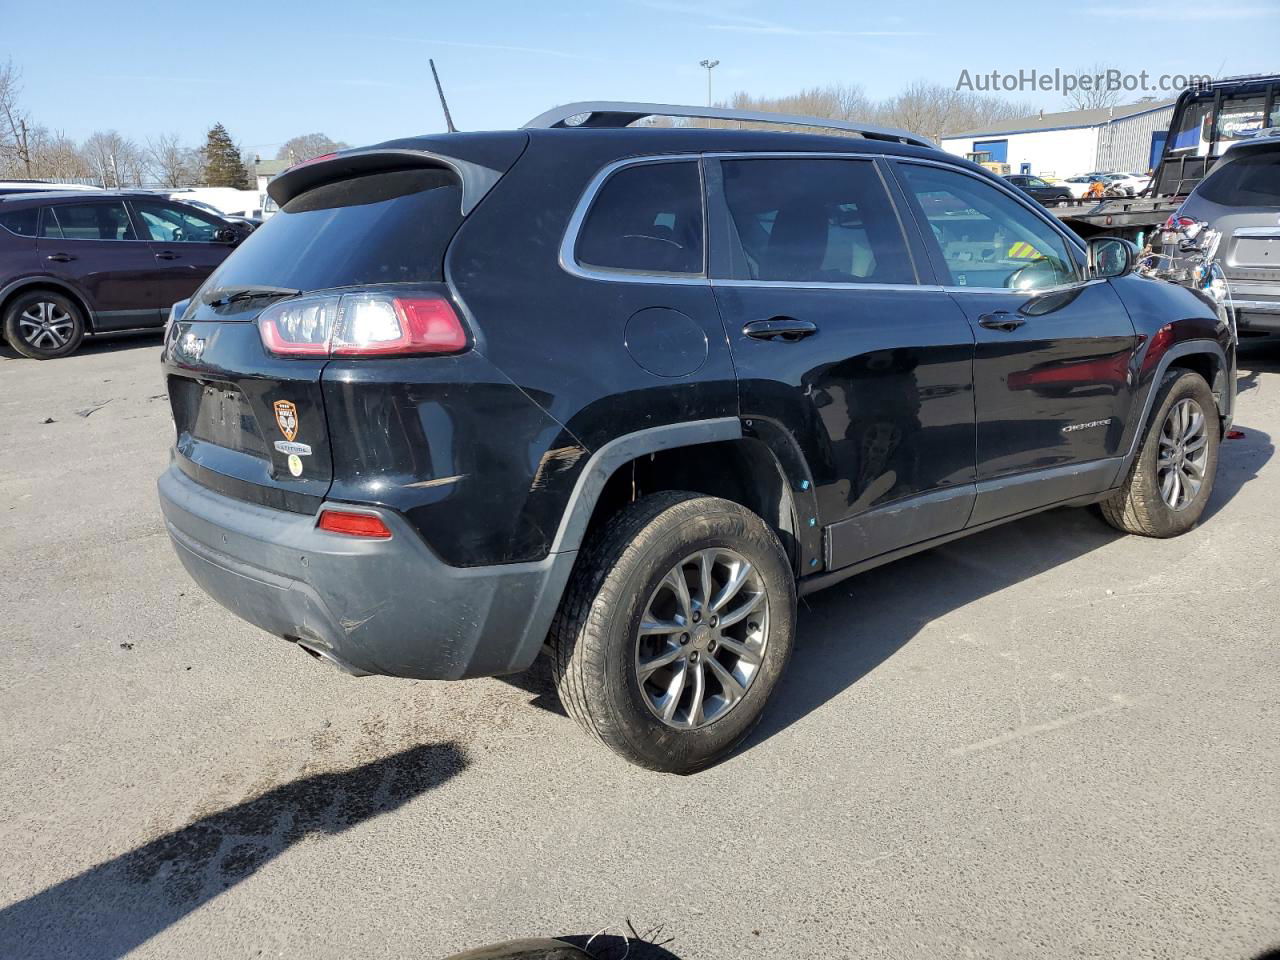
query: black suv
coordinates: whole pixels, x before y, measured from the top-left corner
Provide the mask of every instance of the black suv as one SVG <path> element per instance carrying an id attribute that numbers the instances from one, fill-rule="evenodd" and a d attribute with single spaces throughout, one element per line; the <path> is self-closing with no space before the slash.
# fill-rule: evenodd
<path id="1" fill-rule="evenodd" d="M 172 465 L 158 483 L 167 526 L 184 565 L 209 594 L 243 618 L 353 673 L 453 679 L 522 671 L 548 648 L 566 709 L 594 736 L 636 764 L 687 773 L 726 755 L 755 724 L 793 649 L 797 597 L 889 560 L 1050 507 L 1096 504 L 1119 529 L 1159 537 L 1187 531 L 1205 509 L 1234 395 L 1234 342 L 1215 309 L 1190 289 L 1130 274 L 1134 249 L 1123 240 L 1080 241 L 1018 189 L 909 133 L 812 119 L 639 103 L 564 106 L 517 131 L 416 137 L 344 152 L 287 170 L 269 188 L 280 209 L 175 314 L 162 354 L 177 432 Z M 841 126 L 844 136 L 701 128 L 627 128 L 650 114 Z"/>
<path id="2" fill-rule="evenodd" d="M 86 333 L 163 326 L 172 304 L 189 296 L 252 229 L 195 206 L 145 192 L 65 191 L 36 191 L 0 195 L 0 321 L 5 339 L 17 351 L 36 360 L 66 356 L 77 349 Z"/>

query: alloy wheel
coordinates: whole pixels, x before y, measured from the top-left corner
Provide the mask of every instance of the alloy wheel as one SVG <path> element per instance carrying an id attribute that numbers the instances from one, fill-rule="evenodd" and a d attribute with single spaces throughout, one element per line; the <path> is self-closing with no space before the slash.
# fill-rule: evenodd
<path id="1" fill-rule="evenodd" d="M 728 548 L 708 548 L 687 556 L 669 571 L 652 594 L 641 618 L 636 644 L 635 669 L 642 696 L 650 711 L 668 726 L 686 730 L 704 727 L 722 718 L 741 702 L 761 671 L 769 630 L 769 602 L 761 575 L 746 558 Z"/>
<path id="2" fill-rule="evenodd" d="M 70 313 L 56 303 L 49 301 L 39 301 L 28 306 L 18 317 L 18 330 L 23 340 L 33 348 L 53 350 L 66 346 L 74 336 L 75 322 Z"/>
<path id="3" fill-rule="evenodd" d="M 1199 404 L 1194 399 L 1184 398 L 1176 403 L 1169 411 L 1161 427 L 1157 463 L 1157 481 L 1162 499 L 1173 510 L 1184 510 L 1197 496 L 1204 482 L 1208 458 L 1207 420 Z"/>

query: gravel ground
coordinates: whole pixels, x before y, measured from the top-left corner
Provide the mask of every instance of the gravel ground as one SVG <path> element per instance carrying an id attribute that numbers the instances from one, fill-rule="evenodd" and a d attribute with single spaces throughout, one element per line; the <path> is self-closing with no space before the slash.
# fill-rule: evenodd
<path id="1" fill-rule="evenodd" d="M 0 355 L 0 792 L 0 955 L 7 957 L 434 957 L 513 936 L 585 936 L 632 926 L 667 945 L 630 954 L 710 960 L 752 957 L 1255 957 L 1280 943 L 1280 715 L 1276 704 L 1280 471 L 1270 436 L 1280 429 L 1280 346 L 1252 346 L 1242 356 L 1238 424 L 1248 436 L 1225 446 L 1214 500 L 1203 526 L 1174 542 L 1121 537 L 1084 510 L 1050 512 L 871 572 L 809 599 L 802 610 L 797 657 L 759 733 L 728 763 L 686 779 L 633 770 L 583 737 L 559 709 L 546 672 L 456 684 L 348 678 L 230 616 L 191 584 L 167 543 L 153 490 L 172 436 L 153 335 L 91 343 L 76 357 L 42 364 Z"/>

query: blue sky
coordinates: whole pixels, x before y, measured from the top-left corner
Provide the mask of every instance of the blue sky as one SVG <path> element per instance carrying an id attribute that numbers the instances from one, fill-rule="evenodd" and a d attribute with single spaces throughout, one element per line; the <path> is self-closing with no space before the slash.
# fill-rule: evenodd
<path id="1" fill-rule="evenodd" d="M 918 78 L 954 86 L 961 70 L 1076 69 L 1102 58 L 1127 71 L 1229 73 L 1280 71 L 1280 0 L 1224 0 L 1219 4 L 1077 1 L 1018 7 L 980 2 L 855 3 L 848 0 L 714 0 L 602 0 L 592 3 L 517 0 L 447 3 L 336 0 L 201 3 L 63 2 L 55 6 L 0 0 L 0 59 L 10 55 L 23 74 L 24 102 L 37 121 L 79 139 L 96 129 L 115 128 L 139 141 L 169 130 L 196 144 L 211 123 L 221 120 L 243 146 L 269 156 L 285 138 L 316 130 L 355 144 L 443 129 L 426 59 L 434 56 L 458 127 L 467 130 L 516 126 L 552 105 L 582 99 L 621 99 L 703 103 L 707 92 L 700 58 L 719 58 L 713 79 L 717 98 L 740 88 L 764 96 L 835 82 L 860 84 L 872 97 L 888 96 Z M 1058 94 L 1019 95 L 1047 109 L 1063 108 Z M 1096 53 L 1087 45 L 1091 25 L 1100 41 Z"/>

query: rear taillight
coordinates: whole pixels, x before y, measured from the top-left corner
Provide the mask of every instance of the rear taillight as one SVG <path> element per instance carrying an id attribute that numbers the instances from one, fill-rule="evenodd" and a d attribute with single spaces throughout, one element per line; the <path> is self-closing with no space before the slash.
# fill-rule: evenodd
<path id="1" fill-rule="evenodd" d="M 1179 216 L 1176 212 L 1169 216 L 1164 225 L 1164 230 L 1169 231 L 1189 232 L 1195 227 L 1197 233 L 1200 222 L 1192 218 L 1184 216 Z"/>
<path id="2" fill-rule="evenodd" d="M 278 302 L 263 312 L 257 320 L 263 346 L 272 354 L 288 357 L 339 356 L 343 357 L 424 355 L 459 352 L 467 347 L 466 331 L 449 301 L 435 294 L 409 294 L 397 296 L 380 293 L 351 293 L 342 295 L 297 298 Z"/>
<path id="3" fill-rule="evenodd" d="M 344 511 L 326 508 L 321 512 L 317 522 L 317 527 L 328 532 L 357 537 L 377 539 L 390 539 L 393 533 L 377 515 Z"/>

